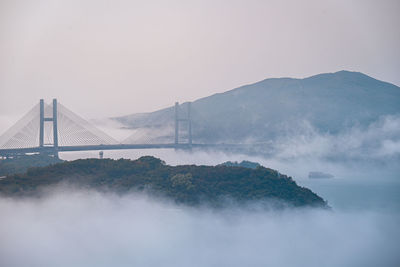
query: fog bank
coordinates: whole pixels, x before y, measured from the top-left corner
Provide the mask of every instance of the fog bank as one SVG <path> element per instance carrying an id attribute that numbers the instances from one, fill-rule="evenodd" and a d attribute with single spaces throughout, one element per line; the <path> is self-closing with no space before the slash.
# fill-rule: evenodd
<path id="1" fill-rule="evenodd" d="M 161 202 L 153 200 L 144 195 L 134 195 L 120 196 L 84 191 L 56 190 L 42 199 L 0 199 L 0 212 L 2 216 L 0 223 L 0 266 L 185 266 L 398 266 L 400 258 L 397 252 L 400 238 L 398 227 L 400 220 L 400 215 L 373 211 L 355 212 L 330 211 L 311 209 L 303 209 L 268 212 L 254 209 L 250 211 L 231 208 L 218 212 L 205 209 L 198 209 L 179 207 L 165 201 Z"/>

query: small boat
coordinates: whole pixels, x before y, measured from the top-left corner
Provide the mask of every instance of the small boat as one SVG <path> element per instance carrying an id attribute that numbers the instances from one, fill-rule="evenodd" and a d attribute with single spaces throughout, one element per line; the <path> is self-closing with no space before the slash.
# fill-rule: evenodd
<path id="1" fill-rule="evenodd" d="M 327 179 L 334 178 L 334 176 L 332 174 L 320 172 L 318 171 L 312 171 L 314 172 L 309 172 L 308 177 L 308 178 L 313 179 Z"/>

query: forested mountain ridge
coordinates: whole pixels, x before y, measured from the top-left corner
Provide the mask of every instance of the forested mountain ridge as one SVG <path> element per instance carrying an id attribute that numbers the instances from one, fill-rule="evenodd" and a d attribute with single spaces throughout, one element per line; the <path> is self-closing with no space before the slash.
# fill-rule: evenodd
<path id="1" fill-rule="evenodd" d="M 281 174 L 274 170 L 263 167 L 253 169 L 240 167 L 216 166 L 199 166 L 193 165 L 169 166 L 159 159 L 148 156 L 134 160 L 88 159 L 65 162 L 44 167 L 31 168 L 24 174 L 14 174 L 0 180 L 0 194 L 7 196 L 31 196 L 40 195 L 42 188 L 62 183 L 92 189 L 112 191 L 122 194 L 132 192 L 143 191 L 157 196 L 166 197 L 182 204 L 191 205 L 209 204 L 213 206 L 221 206 L 227 199 L 242 203 L 265 201 L 273 200 L 280 203 L 285 203 L 291 206 L 306 206 L 327 207 L 326 201 L 308 189 L 297 185 L 291 178 Z"/>

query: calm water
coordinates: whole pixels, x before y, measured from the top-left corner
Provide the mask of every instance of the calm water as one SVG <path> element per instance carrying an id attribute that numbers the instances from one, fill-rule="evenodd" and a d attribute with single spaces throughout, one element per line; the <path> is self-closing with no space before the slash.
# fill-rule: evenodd
<path id="1" fill-rule="evenodd" d="M 400 213 L 400 182 L 395 180 L 385 180 L 363 181 L 358 179 L 354 181 L 337 178 L 331 179 L 318 179 L 300 180 L 296 182 L 300 185 L 307 187 L 328 201 L 330 206 L 337 210 L 351 211 L 354 210 L 367 210 Z"/>

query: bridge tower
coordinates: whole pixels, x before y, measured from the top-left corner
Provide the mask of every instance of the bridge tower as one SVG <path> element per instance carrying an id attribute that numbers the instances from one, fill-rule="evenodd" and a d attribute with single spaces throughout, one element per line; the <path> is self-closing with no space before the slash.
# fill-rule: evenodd
<path id="1" fill-rule="evenodd" d="M 45 128 L 44 126 L 45 122 L 52 122 L 53 130 L 53 155 L 58 158 L 58 138 L 57 117 L 57 99 L 53 99 L 52 113 L 52 117 L 45 117 L 44 110 L 44 100 L 40 98 L 40 117 L 39 138 L 39 147 L 44 149 L 41 151 L 45 151 L 44 148 L 49 146 L 45 146 L 44 141 L 44 132 Z M 50 151 L 48 150 L 46 149 L 46 151 Z"/>
<path id="2" fill-rule="evenodd" d="M 180 144 L 184 144 L 179 142 L 180 122 L 186 122 L 187 128 L 186 126 L 187 134 L 187 143 L 184 143 L 190 147 L 192 146 L 192 131 L 191 112 L 191 102 L 187 102 L 187 116 L 183 118 L 181 116 L 180 118 L 179 109 L 179 102 L 175 102 L 175 140 L 174 144 L 177 149 Z"/>

